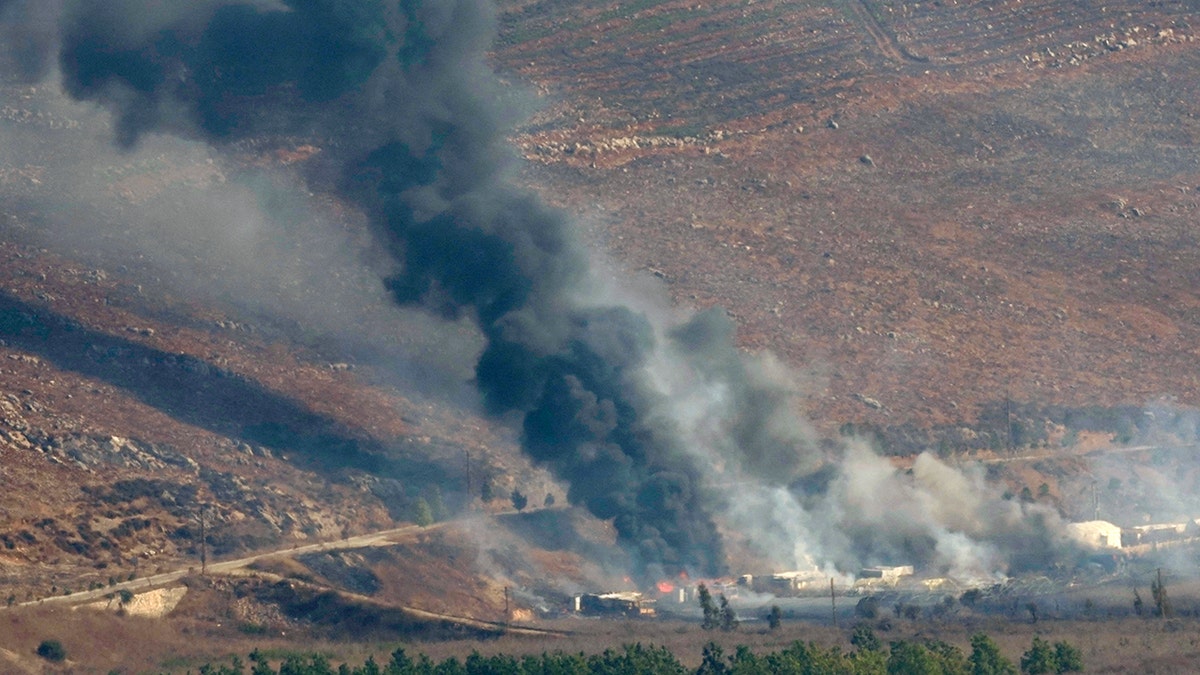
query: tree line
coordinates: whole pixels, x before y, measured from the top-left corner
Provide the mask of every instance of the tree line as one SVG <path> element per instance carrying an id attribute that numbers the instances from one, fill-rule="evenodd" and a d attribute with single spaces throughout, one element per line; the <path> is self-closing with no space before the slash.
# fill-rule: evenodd
<path id="1" fill-rule="evenodd" d="M 864 624 L 855 631 L 852 651 L 797 641 L 782 650 L 756 655 L 749 647 L 739 646 L 729 655 L 714 641 L 704 645 L 700 667 L 688 670 L 668 648 L 633 644 L 595 654 L 552 652 L 521 656 L 502 655 L 484 656 L 475 651 L 463 661 L 453 656 L 436 663 L 423 654 L 412 658 L 402 647 L 395 650 L 383 665 L 372 657 L 358 667 L 342 664 L 334 668 L 326 656 L 319 654 L 290 654 L 275 666 L 258 650 L 249 655 L 249 664 L 236 657 L 228 664 L 200 666 L 199 675 L 657 675 L 1015 675 L 1019 672 L 1034 675 L 1082 671 L 1081 651 L 1065 642 L 1050 643 L 1036 636 L 1029 650 L 1022 655 L 1018 665 L 1002 655 L 996 643 L 984 633 L 973 636 L 969 655 L 953 645 L 939 641 L 892 641 L 885 647 Z"/>

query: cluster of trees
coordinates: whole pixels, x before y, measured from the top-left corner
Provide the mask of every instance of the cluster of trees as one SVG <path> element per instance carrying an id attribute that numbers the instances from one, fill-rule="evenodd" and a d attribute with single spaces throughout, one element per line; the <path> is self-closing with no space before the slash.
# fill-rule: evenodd
<path id="1" fill-rule="evenodd" d="M 636 644 L 591 655 L 556 652 L 516 657 L 507 655 L 483 656 L 475 652 L 462 661 L 452 657 L 436 664 L 423 654 L 413 659 L 401 648 L 394 651 L 386 664 L 381 665 L 372 658 L 358 668 L 343 664 L 334 669 L 325 656 L 314 654 L 287 656 L 276 669 L 257 651 L 250 655 L 250 670 L 236 657 L 230 665 L 203 665 L 200 675 L 543 675 L 551 673 L 565 675 L 787 675 L 1018 675 L 1017 665 L 1002 655 L 994 640 L 981 633 L 972 638 L 969 656 L 953 645 L 939 641 L 892 641 L 886 650 L 867 625 L 855 629 L 854 652 L 797 641 L 779 651 L 759 655 L 741 645 L 728 657 L 720 646 L 710 641 L 703 649 L 702 664 L 695 670 L 686 669 L 667 648 Z M 1020 659 L 1020 672 L 1036 675 L 1082 671 L 1083 665 L 1079 650 L 1064 642 L 1051 644 L 1035 636 L 1032 646 Z"/>
<path id="2" fill-rule="evenodd" d="M 718 628 L 725 631 L 731 631 L 737 628 L 738 622 L 736 614 L 723 593 L 719 595 L 719 603 L 714 600 L 706 585 L 700 584 L 696 590 L 703 615 L 702 627 L 706 630 Z"/>

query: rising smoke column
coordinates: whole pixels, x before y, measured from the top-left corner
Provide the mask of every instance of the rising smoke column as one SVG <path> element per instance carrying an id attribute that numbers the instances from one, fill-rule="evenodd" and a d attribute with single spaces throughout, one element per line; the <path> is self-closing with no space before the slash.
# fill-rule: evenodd
<path id="1" fill-rule="evenodd" d="M 12 69 L 20 78 L 29 81 L 36 81 L 46 76 L 52 68 L 56 38 L 56 22 L 60 9 L 59 0 L 0 0 L 0 44 L 6 45 L 3 50 L 7 59 L 0 67 Z"/>
<path id="2" fill-rule="evenodd" d="M 471 316 L 487 340 L 476 368 L 476 385 L 489 412 L 520 416 L 524 449 L 568 482 L 571 501 L 614 523 L 620 541 L 645 578 L 677 571 L 716 574 L 723 556 L 696 469 L 668 419 L 657 414 L 662 399 L 648 383 L 644 370 L 657 339 L 646 317 L 627 308 L 587 302 L 588 260 L 562 214 L 509 187 L 504 175 L 511 157 L 504 135 L 513 123 L 504 88 L 483 63 L 494 29 L 493 7 L 477 0 L 384 1 L 380 0 L 179 0 L 63 0 L 56 35 L 45 35 L 18 54 L 24 77 L 41 75 L 48 46 L 56 46 L 63 87 L 74 98 L 101 104 L 114 114 L 117 144 L 132 149 L 146 133 L 168 133 L 222 147 L 262 134 L 315 137 L 325 150 L 315 180 L 334 187 L 370 215 L 378 239 L 397 263 L 386 285 L 398 303 L 422 306 L 447 317 Z M 26 0 L 0 0 L 11 29 L 28 16 Z"/>
<path id="3" fill-rule="evenodd" d="M 1055 554 L 1052 517 L 1033 507 L 1005 502 L 984 488 L 981 475 L 967 476 L 925 456 L 906 474 L 854 444 L 843 456 L 824 457 L 806 424 L 794 415 L 792 376 L 769 355 L 748 356 L 735 348 L 733 323 L 722 312 L 711 310 L 675 323 L 645 301 L 599 301 L 587 258 L 564 216 L 509 186 L 505 176 L 512 158 L 505 136 L 516 119 L 512 96 L 483 63 L 496 23 L 490 4 L 481 0 L 60 0 L 0 0 L 0 30 L 25 36 L 6 57 L 21 78 L 44 76 L 55 53 L 64 89 L 77 99 L 102 105 L 114 114 L 117 145 L 131 149 L 148 133 L 167 133 L 225 148 L 261 135 L 312 138 L 323 148 L 308 177 L 317 188 L 335 190 L 369 216 L 379 247 L 396 262 L 385 283 L 395 301 L 449 318 L 468 317 L 478 326 L 485 344 L 475 368 L 475 384 L 488 411 L 518 419 L 524 450 L 569 483 L 569 500 L 612 522 L 642 581 L 681 571 L 707 575 L 720 572 L 725 555 L 712 515 L 754 545 L 771 566 L 811 566 L 845 573 L 865 564 L 925 563 L 950 572 L 988 576 L 1017 563 L 1036 567 Z M 1028 564 L 1011 552 L 1030 551 Z"/>

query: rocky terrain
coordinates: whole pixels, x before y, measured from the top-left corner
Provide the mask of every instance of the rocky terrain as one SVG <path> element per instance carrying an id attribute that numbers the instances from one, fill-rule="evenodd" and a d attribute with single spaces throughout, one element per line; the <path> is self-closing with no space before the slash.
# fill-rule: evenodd
<path id="1" fill-rule="evenodd" d="M 4 289 L 0 312 L 4 391 L 0 404 L 0 466 L 6 486 L 0 507 L 4 517 L 3 584 L 16 600 L 27 600 L 198 563 L 201 526 L 206 527 L 210 556 L 280 547 L 290 542 L 337 538 L 413 520 L 415 499 L 434 505 L 438 518 L 479 499 L 465 495 L 468 469 L 478 481 L 495 481 L 495 495 L 503 500 L 515 484 L 542 497 L 548 484 L 510 454 L 506 433 L 475 417 L 455 418 L 453 410 L 414 401 L 368 383 L 349 364 L 324 362 L 291 346 L 258 338 L 250 327 L 225 320 L 200 307 L 167 308 L 97 268 L 85 269 L 41 250 L 6 243 L 3 248 Z"/>
<path id="2" fill-rule="evenodd" d="M 1194 363 L 1200 336 L 1196 218 L 1200 176 L 1195 3 L 1068 3 L 1043 0 L 888 2 L 502 0 L 493 65 L 538 107 L 513 133 L 520 182 L 572 213 L 614 279 L 638 275 L 687 310 L 722 306 L 738 325 L 741 348 L 778 354 L 795 374 L 802 410 L 823 437 L 867 435 L 898 462 L 920 450 L 989 461 L 987 475 L 1070 516 L 1174 517 L 1198 481 L 1192 457 L 1200 383 Z M 321 166 L 323 138 L 271 137 L 241 142 L 221 159 L 161 138 L 128 155 L 110 150 L 108 119 L 43 87 L 5 82 L 0 127 L 9 151 L 0 156 L 0 589 L 14 603 L 199 564 L 201 530 L 213 558 L 280 548 L 474 511 L 509 511 L 514 488 L 537 506 L 564 489 L 518 453 L 511 421 L 481 416 L 467 386 L 478 338 L 468 326 L 379 311 L 377 261 L 352 246 L 368 240 L 361 214 L 317 188 L 281 205 L 294 248 L 264 256 L 251 235 L 221 227 L 189 239 L 176 230 L 213 186 L 251 185 L 222 193 L 231 212 L 294 189 Z M 388 551 L 315 555 L 260 569 L 256 580 L 208 582 L 179 606 L 193 615 L 276 632 L 302 628 L 302 612 L 329 586 L 385 604 L 496 621 L 511 583 L 529 608 L 563 601 L 565 589 L 602 576 L 611 529 L 573 511 L 549 511 L 439 534 Z M 1183 446 L 1097 455 L 1115 443 Z M 347 245 L 361 270 L 318 255 Z M 335 238 L 306 225 L 310 219 L 334 224 Z M 300 280 L 300 269 L 320 271 L 319 284 Z"/>
<path id="3" fill-rule="evenodd" d="M 1092 6 L 1054 2 L 635 3 L 627 6 L 545 1 L 508 6 L 496 59 L 501 66 L 537 83 L 547 105 L 515 140 L 528 160 L 527 181 L 549 199 L 573 209 L 621 264 L 665 280 L 677 302 L 694 307 L 722 306 L 736 317 L 746 349 L 771 349 L 807 375 L 808 414 L 828 429 L 850 422 L 886 427 L 972 426 L 1005 399 L 1042 406 L 1147 405 L 1164 397 L 1190 407 L 1196 404 L 1194 293 L 1197 121 L 1190 71 L 1195 65 L 1194 11 L 1186 2 Z"/>

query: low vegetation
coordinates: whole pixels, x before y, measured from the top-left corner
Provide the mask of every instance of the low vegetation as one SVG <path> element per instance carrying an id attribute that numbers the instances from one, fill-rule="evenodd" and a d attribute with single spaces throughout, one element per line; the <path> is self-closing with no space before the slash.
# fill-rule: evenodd
<path id="1" fill-rule="evenodd" d="M 857 650 L 844 653 L 840 648 L 796 641 L 781 650 L 756 655 L 750 648 L 739 644 L 730 656 L 715 641 L 705 644 L 699 668 L 688 670 L 668 648 L 633 644 L 595 654 L 552 652 L 519 657 L 503 654 L 487 656 L 474 652 L 464 660 L 452 657 L 436 663 L 425 655 L 410 657 L 403 648 L 396 649 L 387 663 L 382 666 L 371 657 L 359 667 L 343 664 L 335 669 L 326 655 L 316 653 L 287 655 L 273 667 L 271 659 L 257 650 L 249 655 L 252 675 L 541 675 L 547 673 L 608 675 L 674 674 L 719 675 L 775 675 L 825 673 L 852 675 L 932 674 L 947 675 L 1016 675 L 1017 668 L 988 636 L 979 633 L 971 639 L 971 654 L 965 655 L 958 647 L 938 640 L 918 641 L 899 640 L 891 642 L 886 651 L 873 635 L 856 642 Z M 1020 658 L 1021 672 L 1030 674 L 1078 672 L 1084 668 L 1079 650 L 1065 642 L 1050 643 L 1036 636 L 1029 650 Z M 247 672 L 241 659 L 236 657 L 227 665 L 204 664 L 198 672 L 208 675 L 243 675 Z M 856 631 L 856 636 L 872 632 L 865 624 Z"/>
<path id="2" fill-rule="evenodd" d="M 56 639 L 48 639 L 42 641 L 38 646 L 36 651 L 37 655 L 49 661 L 56 662 L 63 661 L 66 657 L 66 651 L 61 642 Z"/>

